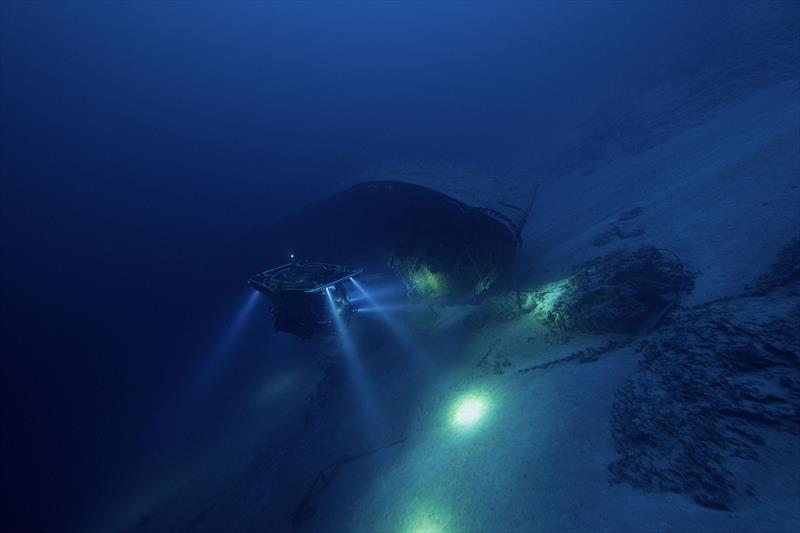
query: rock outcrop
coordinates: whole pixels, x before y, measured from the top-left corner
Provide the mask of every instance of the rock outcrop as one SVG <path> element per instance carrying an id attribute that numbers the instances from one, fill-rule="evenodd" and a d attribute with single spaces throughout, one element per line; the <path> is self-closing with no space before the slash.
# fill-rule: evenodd
<path id="1" fill-rule="evenodd" d="M 795 265 L 785 259 L 797 255 L 800 246 L 796 243 L 786 249 L 772 271 L 755 285 L 763 291 L 752 290 L 739 298 L 727 299 L 679 311 L 660 333 L 641 343 L 642 358 L 638 370 L 617 390 L 611 424 L 619 459 L 610 465 L 611 479 L 645 489 L 689 494 L 700 505 L 722 510 L 732 510 L 741 498 L 754 492 L 746 480 L 738 479 L 731 467 L 733 458 L 756 460 L 763 442 L 762 427 L 800 435 L 800 300 L 800 283 L 797 278 Z"/>

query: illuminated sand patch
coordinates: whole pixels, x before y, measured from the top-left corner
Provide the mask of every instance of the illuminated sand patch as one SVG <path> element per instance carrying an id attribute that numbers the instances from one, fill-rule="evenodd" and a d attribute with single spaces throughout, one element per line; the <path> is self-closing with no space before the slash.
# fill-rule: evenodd
<path id="1" fill-rule="evenodd" d="M 416 511 L 409 519 L 401 531 L 408 533 L 446 533 L 455 531 L 451 524 L 450 517 L 440 509 L 433 506 L 427 506 Z"/>
<path id="2" fill-rule="evenodd" d="M 484 396 L 475 394 L 470 394 L 460 398 L 456 403 L 452 411 L 451 422 L 453 426 L 460 429 L 464 429 L 476 426 L 485 418 L 489 409 L 489 405 L 488 401 Z"/>

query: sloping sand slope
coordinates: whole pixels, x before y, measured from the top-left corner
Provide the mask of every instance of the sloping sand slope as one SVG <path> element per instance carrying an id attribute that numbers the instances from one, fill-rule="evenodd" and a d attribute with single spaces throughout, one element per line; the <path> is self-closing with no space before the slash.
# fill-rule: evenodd
<path id="1" fill-rule="evenodd" d="M 638 374 L 653 338 L 582 334 L 554 335 L 530 315 L 474 317 L 487 308 L 471 306 L 431 309 L 421 305 L 394 316 L 405 337 L 367 340 L 369 330 L 382 328 L 375 318 L 366 318 L 353 330 L 363 377 L 325 387 L 308 408 L 318 374 L 297 368 L 286 374 L 302 376 L 294 386 L 282 389 L 273 383 L 254 393 L 259 399 L 241 415 L 244 439 L 236 434 L 194 474 L 184 476 L 128 514 L 127 531 L 245 531 L 281 530 L 322 531 L 791 531 L 800 529 L 800 438 L 784 428 L 754 428 L 763 443 L 752 445 L 758 459 L 742 457 L 723 464 L 743 492 L 726 501 L 726 510 L 698 503 L 690 489 L 634 487 L 629 478 L 614 478 L 609 467 L 621 458 L 619 445 L 627 445 L 613 425 L 622 387 Z M 651 244 L 674 251 L 696 278 L 696 288 L 677 311 L 744 293 L 777 257 L 778 250 L 800 235 L 800 84 L 795 80 L 781 83 L 719 110 L 715 116 L 650 150 L 550 180 L 543 180 L 525 239 L 520 269 L 528 289 L 569 276 L 576 264 L 621 248 Z M 779 317 L 791 311 L 793 294 L 766 293 L 757 305 L 736 308 Z M 336 353 L 336 344 L 314 346 L 323 359 Z M 606 346 L 609 341 L 621 343 L 606 350 L 585 350 Z M 471 410 L 458 414 L 465 401 Z"/>

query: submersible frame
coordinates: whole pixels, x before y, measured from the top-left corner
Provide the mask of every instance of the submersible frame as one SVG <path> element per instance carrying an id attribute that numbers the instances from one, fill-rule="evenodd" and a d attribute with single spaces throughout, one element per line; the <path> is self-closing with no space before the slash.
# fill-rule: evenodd
<path id="1" fill-rule="evenodd" d="M 295 261 L 293 255 L 289 263 L 256 274 L 248 280 L 248 285 L 257 291 L 268 296 L 272 303 L 273 326 L 275 330 L 289 333 L 305 338 L 309 338 L 328 328 L 331 322 L 330 312 L 337 312 L 346 319 L 357 311 L 357 307 L 350 303 L 343 282 L 362 273 L 362 269 L 321 262 L 307 261 Z M 329 310 L 324 299 L 329 295 L 334 303 L 334 311 Z"/>

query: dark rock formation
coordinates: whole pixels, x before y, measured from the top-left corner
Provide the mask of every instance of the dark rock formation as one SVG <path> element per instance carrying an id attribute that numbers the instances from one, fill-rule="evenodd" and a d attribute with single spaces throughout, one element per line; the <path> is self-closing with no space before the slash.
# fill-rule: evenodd
<path id="1" fill-rule="evenodd" d="M 641 344 L 643 357 L 638 370 L 618 390 L 612 413 L 612 431 L 620 458 L 610 465 L 612 482 L 626 482 L 643 489 L 689 494 L 700 505 L 723 510 L 733 509 L 738 499 L 753 491 L 744 480 L 737 479 L 730 466 L 732 458 L 757 459 L 759 445 L 763 443 L 760 427 L 800 434 L 800 304 L 797 299 L 798 281 L 793 273 L 796 263 L 781 260 L 760 286 L 770 288 L 768 296 L 746 296 L 714 302 L 679 312 L 660 334 Z"/>
<path id="2" fill-rule="evenodd" d="M 754 288 L 748 288 L 746 294 L 751 295 L 763 295 L 782 287 L 796 286 L 800 285 L 800 240 L 796 240 L 781 249 L 778 255 L 778 260 L 773 264 L 768 272 L 757 280 Z"/>

